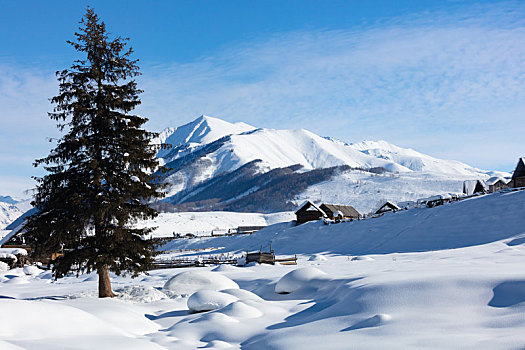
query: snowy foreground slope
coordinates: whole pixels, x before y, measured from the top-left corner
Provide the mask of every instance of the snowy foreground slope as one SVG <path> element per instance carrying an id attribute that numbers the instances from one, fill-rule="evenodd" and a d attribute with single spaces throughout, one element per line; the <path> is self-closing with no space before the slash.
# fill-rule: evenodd
<path id="1" fill-rule="evenodd" d="M 525 191 L 485 196 L 430 209 L 416 209 L 358 222 L 329 225 L 311 223 L 296 227 L 278 224 L 248 236 L 181 240 L 174 248 L 222 246 L 222 252 L 234 252 L 271 243 L 278 254 L 299 254 L 298 266 L 262 265 L 242 267 L 229 266 L 158 270 L 135 279 L 113 276 L 113 286 L 120 298 L 100 300 L 96 298 L 96 275 L 66 278 L 53 283 L 47 271 L 28 276 L 20 269 L 0 273 L 0 309 L 2 313 L 0 332 L 0 349 L 86 349 L 101 348 L 124 349 L 194 349 L 198 348 L 271 349 L 516 349 L 525 347 L 525 272 L 523 265 L 525 254 L 525 218 L 521 215 L 525 206 Z M 206 312 L 190 313 L 188 308 L 216 309 Z M 194 274 L 212 271 L 209 281 Z M 167 282 L 170 278 L 182 272 L 187 274 Z M 182 289 L 187 293 L 197 292 L 191 296 L 178 294 Z"/>

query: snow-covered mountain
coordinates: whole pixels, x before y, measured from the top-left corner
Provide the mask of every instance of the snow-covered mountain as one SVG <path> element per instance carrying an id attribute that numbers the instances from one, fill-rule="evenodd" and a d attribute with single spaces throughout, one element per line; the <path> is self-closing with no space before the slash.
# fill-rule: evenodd
<path id="1" fill-rule="evenodd" d="M 164 129 L 159 135 L 158 142 L 169 144 L 173 147 L 169 150 L 163 149 L 159 151 L 158 156 L 166 160 L 171 160 L 180 156 L 183 150 L 187 152 L 200 146 L 210 143 L 228 135 L 239 134 L 248 131 L 254 130 L 256 128 L 244 123 L 231 123 L 222 120 L 203 115 L 191 122 L 176 128 L 172 127 Z"/>
<path id="2" fill-rule="evenodd" d="M 407 196 L 404 188 L 402 194 L 394 196 L 399 200 L 409 200 L 420 195 L 461 191 L 461 182 L 466 179 L 486 178 L 493 173 L 474 168 L 461 162 L 438 159 L 412 150 L 399 147 L 384 141 L 366 141 L 350 144 L 328 137 L 322 137 L 304 129 L 294 130 L 280 130 L 256 128 L 244 123 L 231 123 L 212 117 L 202 116 L 191 122 L 177 128 L 166 128 L 161 134 L 158 141 L 172 145 L 171 149 L 159 151 L 158 155 L 170 170 L 165 179 L 169 186 L 166 201 L 189 210 L 247 210 L 272 211 L 270 207 L 258 205 L 270 198 L 287 204 L 274 206 L 274 210 L 290 210 L 297 199 L 303 197 L 313 185 L 328 183 L 342 174 L 358 172 L 363 175 L 360 179 L 376 177 L 382 174 L 388 179 L 382 184 L 386 187 L 396 184 L 387 178 L 414 178 L 420 184 Z M 337 198 L 333 198 L 328 193 L 320 195 L 322 201 L 348 202 L 351 197 L 343 198 L 349 187 L 355 187 L 356 181 L 355 177 L 347 181 L 338 181 Z M 429 178 L 445 182 L 433 187 Z M 242 208 L 248 201 L 253 205 Z M 379 199 L 374 196 L 374 204 Z M 372 197 L 367 203 L 371 206 Z"/>
<path id="3" fill-rule="evenodd" d="M 13 198 L 10 196 L 0 196 L 0 230 L 4 228 L 19 217 L 24 213 L 31 208 L 30 200 L 21 200 Z"/>

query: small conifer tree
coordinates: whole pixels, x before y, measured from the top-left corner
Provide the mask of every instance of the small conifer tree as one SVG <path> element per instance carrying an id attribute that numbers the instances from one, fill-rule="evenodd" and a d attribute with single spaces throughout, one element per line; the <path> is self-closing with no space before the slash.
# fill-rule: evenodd
<path id="1" fill-rule="evenodd" d="M 37 179 L 37 187 L 33 204 L 39 211 L 29 218 L 26 227 L 26 235 L 37 256 L 56 256 L 52 261 L 55 279 L 72 272 L 78 273 L 96 271 L 99 277 L 99 297 L 113 297 L 109 275 L 109 270 L 118 274 L 129 273 L 133 276 L 146 271 L 150 267 L 154 257 L 154 244 L 146 238 L 153 228 L 135 228 L 137 220 L 155 217 L 158 213 L 148 205 L 150 200 L 164 196 L 157 177 L 160 168 L 156 156 L 157 146 L 152 146 L 152 139 L 158 135 L 140 128 L 148 119 L 130 113 L 140 102 L 139 95 L 142 91 L 138 88 L 134 78 L 139 75 L 138 61 L 131 58 L 133 51 L 121 36 L 111 40 L 105 26 L 92 9 L 88 7 L 85 17 L 81 20 L 79 32 L 75 33 L 76 41 L 67 41 L 85 58 L 74 61 L 70 69 L 57 72 L 59 84 L 59 94 L 50 100 L 56 106 L 50 115 L 64 135 L 46 158 L 36 160 L 34 166 L 43 165 L 49 174 Z"/>

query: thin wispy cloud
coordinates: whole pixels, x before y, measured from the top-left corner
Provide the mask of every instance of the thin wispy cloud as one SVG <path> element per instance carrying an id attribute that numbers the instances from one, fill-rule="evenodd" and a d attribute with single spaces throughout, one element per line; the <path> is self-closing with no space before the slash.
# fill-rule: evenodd
<path id="1" fill-rule="evenodd" d="M 306 128 L 319 134 L 332 136 L 351 142 L 366 139 L 382 139 L 439 157 L 460 160 L 481 168 L 507 170 L 525 150 L 521 144 L 525 128 L 525 20 L 522 15 L 525 5 L 515 2 L 484 6 L 457 7 L 453 13 L 429 13 L 394 19 L 373 25 L 345 30 L 315 30 L 280 33 L 227 47 L 209 57 L 202 57 L 189 63 L 153 64 L 144 62 L 139 86 L 145 90 L 139 112 L 150 118 L 149 128 L 159 130 L 168 126 L 177 126 L 204 113 L 233 121 L 244 121 L 260 127 L 279 128 Z M 47 99 L 55 94 L 57 85 L 52 72 L 0 65 L 0 114 L 11 120 L 2 133 L 2 147 L 21 142 L 12 140 L 22 134 L 34 149 L 21 156 L 41 156 L 50 146 L 43 139 L 55 130 L 44 114 L 51 109 Z"/>
<path id="2" fill-rule="evenodd" d="M 447 158 L 458 159 L 488 168 L 503 165 L 498 152 L 505 152 L 512 163 L 519 154 L 518 141 L 525 130 L 523 119 L 525 110 L 525 27 L 519 8 L 513 5 L 508 7 L 474 9 L 470 14 L 459 11 L 455 14 L 429 14 L 349 31 L 307 31 L 281 34 L 266 40 L 228 48 L 213 57 L 207 57 L 193 63 L 147 67 L 142 81 L 146 91 L 144 110 L 157 117 L 153 124 L 159 129 L 163 123 L 177 124 L 201 113 L 250 122 L 258 126 L 277 128 L 308 128 L 319 133 L 338 137 L 346 141 L 381 138 Z M 487 143 L 496 151 L 487 150 Z"/>

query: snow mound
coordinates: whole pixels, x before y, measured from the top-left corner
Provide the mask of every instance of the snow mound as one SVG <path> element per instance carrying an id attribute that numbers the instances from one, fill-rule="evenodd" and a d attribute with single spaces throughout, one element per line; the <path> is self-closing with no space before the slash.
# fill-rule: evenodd
<path id="1" fill-rule="evenodd" d="M 224 265 L 220 265 L 210 271 L 217 272 L 241 272 L 250 271 L 242 268 L 230 265 L 222 264 Z"/>
<path id="2" fill-rule="evenodd" d="M 28 265 L 23 268 L 23 272 L 27 275 L 37 275 L 41 273 L 43 271 L 36 266 L 32 265 Z"/>
<path id="3" fill-rule="evenodd" d="M 368 256 L 356 256 L 351 258 L 351 261 L 371 261 L 376 260 Z"/>
<path id="4" fill-rule="evenodd" d="M 18 276 L 12 276 L 14 277 L 10 278 L 3 283 L 12 284 L 26 284 L 30 282 L 26 279 L 26 278 Z"/>
<path id="5" fill-rule="evenodd" d="M 231 317 L 244 318 L 256 318 L 261 316 L 264 314 L 259 310 L 252 306 L 248 305 L 242 301 L 235 301 L 224 307 L 219 311 L 222 313 L 227 315 Z"/>
<path id="6" fill-rule="evenodd" d="M 143 303 L 148 303 L 168 298 L 165 294 L 151 286 L 145 285 L 129 285 L 131 286 L 126 286 L 119 289 L 115 290 L 119 299 L 133 301 Z"/>
<path id="7" fill-rule="evenodd" d="M 316 268 L 312 267 L 303 267 L 290 272 L 283 276 L 277 283 L 275 287 L 275 292 L 279 294 L 286 294 L 294 292 L 300 289 L 309 285 L 311 281 L 317 280 L 321 280 L 323 281 L 331 279 L 329 275 L 322 271 Z"/>
<path id="8" fill-rule="evenodd" d="M 315 254 L 311 256 L 308 260 L 309 261 L 326 261 L 328 260 L 324 255 L 320 254 Z"/>
<path id="9" fill-rule="evenodd" d="M 163 288 L 177 295 L 189 295 L 201 290 L 209 290 L 216 291 L 226 289 L 239 288 L 238 284 L 227 277 L 217 272 L 201 271 L 185 271 L 174 276 L 166 282 Z"/>
<path id="10" fill-rule="evenodd" d="M 209 349 L 207 348 L 214 349 L 230 349 L 235 348 L 234 346 L 227 342 L 219 340 L 215 340 L 211 341 L 205 346 L 202 348 Z"/>
<path id="11" fill-rule="evenodd" d="M 224 325 L 226 323 L 239 323 L 239 320 L 236 319 L 226 315 L 220 312 L 216 312 L 212 313 L 207 313 L 203 314 L 198 318 L 190 322 L 198 323 L 196 322 L 207 322 Z"/>
<path id="12" fill-rule="evenodd" d="M 391 320 L 392 318 L 390 315 L 386 314 L 378 314 L 376 315 L 361 321 L 348 328 L 344 329 L 343 331 L 360 329 L 364 328 L 377 327 L 382 325 Z"/>
<path id="13" fill-rule="evenodd" d="M 1 262 L 0 260 L 0 272 L 4 272 L 8 270 L 9 268 L 9 267 L 5 262 Z"/>
<path id="14" fill-rule="evenodd" d="M 51 271 L 47 271 L 43 273 L 41 273 L 38 277 L 39 279 L 48 280 L 48 281 L 54 279 Z"/>
<path id="15" fill-rule="evenodd" d="M 194 312 L 198 312 L 209 311 L 219 309 L 224 307 L 229 304 L 238 300 L 239 299 L 232 295 L 212 290 L 201 290 L 196 292 L 189 297 L 187 301 L 187 305 L 190 311 Z"/>
<path id="16" fill-rule="evenodd" d="M 98 281 L 98 275 L 95 273 L 90 274 L 88 278 L 83 279 L 83 282 L 96 281 Z"/>
<path id="17" fill-rule="evenodd" d="M 247 300 L 262 301 L 263 299 L 257 295 L 251 292 L 244 289 L 226 289 L 220 291 L 234 296 L 242 300 Z"/>

